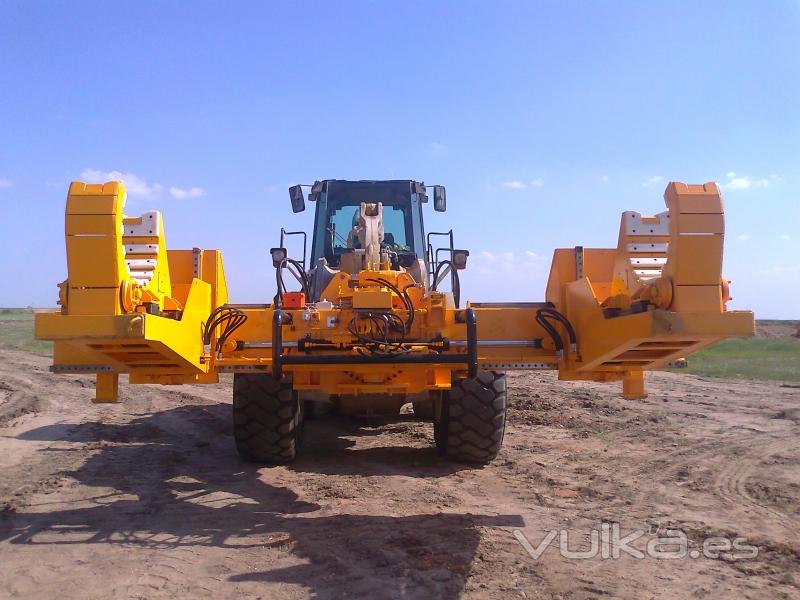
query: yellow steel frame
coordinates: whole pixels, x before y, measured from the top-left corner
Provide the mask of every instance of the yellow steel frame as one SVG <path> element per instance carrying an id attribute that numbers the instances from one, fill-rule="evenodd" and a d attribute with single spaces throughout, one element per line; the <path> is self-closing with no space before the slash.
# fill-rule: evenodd
<path id="1" fill-rule="evenodd" d="M 726 337 L 753 335 L 754 321 L 751 311 L 727 311 L 728 284 L 721 276 L 724 223 L 721 195 L 716 184 L 692 185 L 669 183 L 664 196 L 669 211 L 651 218 L 624 212 L 616 249 L 556 249 L 546 291 L 547 306 L 556 308 L 574 325 L 578 346 L 557 353 L 553 341 L 535 319 L 543 303 L 468 304 L 478 319 L 478 364 L 486 370 L 558 369 L 560 378 L 623 382 L 623 394 L 630 398 L 645 396 L 643 370 L 658 369 Z M 273 366 L 271 342 L 275 308 L 270 305 L 233 305 L 249 318 L 217 356 L 202 344 L 201 331 L 212 310 L 229 302 L 220 251 L 212 250 L 167 250 L 160 215 L 153 217 L 159 229 L 147 232 L 123 227 L 137 220 L 123 215 L 125 189 L 119 181 L 96 185 L 73 182 L 67 199 L 66 228 L 68 279 L 60 285 L 61 311 L 36 314 L 36 338 L 55 341 L 53 371 L 97 373 L 97 401 L 116 401 L 119 373 L 130 373 L 130 383 L 161 383 L 216 382 L 220 372 L 270 372 Z M 339 350 L 319 348 L 315 356 L 362 354 L 347 326 L 359 309 L 391 309 L 404 319 L 407 315 L 403 300 L 376 279 L 382 279 L 409 292 L 415 311 L 414 325 L 407 339 L 430 340 L 438 336 L 448 339 L 451 353 L 467 353 L 464 311 L 456 308 L 450 293 L 428 292 L 405 272 L 385 269 L 336 274 L 321 296 L 330 303 L 286 311 L 292 321 L 281 328 L 285 355 L 297 355 L 301 340 L 325 338 Z M 384 364 L 286 364 L 296 389 L 334 394 L 408 394 L 449 389 L 453 370 L 466 377 L 465 363 Z M 134 278 L 125 259 L 148 243 L 156 269 L 146 284 Z M 440 352 L 435 345 L 410 342 L 405 352 L 418 356 Z M 559 324 L 555 326 L 566 341 L 568 332 Z"/>
<path id="2" fill-rule="evenodd" d="M 66 228 L 68 279 L 59 286 L 61 310 L 36 314 L 36 338 L 54 341 L 53 371 L 64 373 L 98 373 L 96 401 L 116 401 L 119 373 L 130 373 L 130 381 L 162 383 L 214 382 L 219 378 L 205 356 L 200 331 L 211 310 L 227 301 L 227 291 L 220 252 L 212 250 L 167 251 L 160 215 L 154 217 L 155 229 L 132 227 L 139 219 L 123 216 L 126 193 L 121 181 L 95 185 L 72 182 L 67 199 Z M 127 263 L 126 248 L 135 250 L 152 246 L 151 254 L 134 256 L 150 256 L 155 266 L 149 281 L 136 280 Z"/>

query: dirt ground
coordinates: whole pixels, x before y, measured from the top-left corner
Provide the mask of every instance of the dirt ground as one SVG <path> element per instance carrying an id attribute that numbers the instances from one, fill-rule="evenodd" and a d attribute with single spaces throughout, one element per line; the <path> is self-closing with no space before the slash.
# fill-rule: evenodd
<path id="1" fill-rule="evenodd" d="M 756 322 L 755 338 L 776 339 L 796 337 L 800 337 L 800 323 L 797 321 L 786 321 L 762 320 Z"/>
<path id="2" fill-rule="evenodd" d="M 511 405 L 504 450 L 494 463 L 481 469 L 442 462 L 432 449 L 432 425 L 410 418 L 374 421 L 327 418 L 308 423 L 303 455 L 290 467 L 258 468 L 240 463 L 233 448 L 230 420 L 230 384 L 172 388 L 123 385 L 119 405 L 93 405 L 90 378 L 49 375 L 47 357 L 0 350 L 0 597 L 75 598 L 229 597 L 334 598 L 611 598 L 800 598 L 800 388 L 780 384 L 708 380 L 684 374 L 656 373 L 647 377 L 651 396 L 643 402 L 618 399 L 616 385 L 557 382 L 551 373 L 510 375 Z M 637 546 L 673 527 L 684 531 L 695 554 L 708 536 L 741 537 L 760 550 L 755 559 L 737 560 L 728 551 L 715 558 L 562 558 L 558 538 L 535 560 L 512 534 L 520 529 L 534 547 L 552 530 L 569 530 L 569 549 L 589 548 L 591 532 L 603 524 L 618 524 L 622 532 L 647 531 Z"/>

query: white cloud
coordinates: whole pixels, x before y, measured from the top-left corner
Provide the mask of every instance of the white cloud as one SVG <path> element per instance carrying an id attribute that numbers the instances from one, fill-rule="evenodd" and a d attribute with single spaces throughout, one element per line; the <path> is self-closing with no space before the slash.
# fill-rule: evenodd
<path id="1" fill-rule="evenodd" d="M 178 199 L 195 198 L 202 197 L 206 193 L 204 189 L 199 187 L 193 187 L 186 189 L 179 188 L 174 186 L 169 188 L 169 192 L 171 196 Z"/>
<path id="2" fill-rule="evenodd" d="M 748 176 L 737 176 L 736 172 L 731 171 L 726 174 L 728 181 L 724 186 L 724 188 L 732 190 L 742 190 L 760 188 L 765 188 L 769 186 L 771 182 L 778 182 L 782 180 L 778 175 L 773 174 L 768 178 L 759 178 Z"/>
<path id="3" fill-rule="evenodd" d="M 547 260 L 542 256 L 532 251 L 528 250 L 526 251 L 525 252 L 525 257 L 530 261 L 542 261 Z"/>
<path id="4" fill-rule="evenodd" d="M 178 199 L 196 198 L 204 196 L 206 192 L 203 188 L 196 186 L 191 186 L 187 188 L 172 186 L 167 187 L 157 182 L 150 183 L 144 178 L 134 173 L 115 170 L 105 171 L 89 168 L 85 168 L 79 176 L 85 181 L 93 183 L 103 183 L 109 181 L 120 180 L 124 182 L 128 196 L 149 199 L 160 197 L 166 192 L 172 197 Z"/>
<path id="5" fill-rule="evenodd" d="M 433 141 L 427 144 L 427 150 L 429 155 L 434 156 L 441 156 L 447 153 L 447 146 L 441 143 Z"/>
<path id="6" fill-rule="evenodd" d="M 505 182 L 501 186 L 511 189 L 515 189 L 518 190 L 527 188 L 527 184 L 521 181 L 517 180 Z"/>
<path id="7" fill-rule="evenodd" d="M 88 182 L 97 183 L 103 183 L 109 181 L 122 180 L 129 196 L 146 198 L 150 198 L 158 194 L 163 190 L 163 186 L 158 183 L 149 184 L 145 179 L 133 173 L 117 171 L 104 171 L 88 168 L 81 171 L 81 178 Z"/>
<path id="8" fill-rule="evenodd" d="M 765 179 L 755 179 L 745 176 L 743 177 L 738 177 L 732 178 L 729 182 L 725 184 L 725 188 L 734 190 L 755 188 L 762 187 L 767 187 L 769 184 L 769 180 Z"/>
<path id="9" fill-rule="evenodd" d="M 531 187 L 539 188 L 544 186 L 544 180 L 540 177 L 529 182 L 519 180 L 515 180 L 509 181 L 502 183 L 502 186 L 510 189 L 521 190 Z"/>
<path id="10" fill-rule="evenodd" d="M 511 251 L 492 252 L 484 250 L 477 253 L 472 268 L 478 273 L 485 276 L 495 276 L 499 273 L 503 273 L 505 278 L 510 273 L 537 275 L 543 272 L 545 264 L 545 258 L 531 250 L 527 250 L 518 254 Z"/>
<path id="11" fill-rule="evenodd" d="M 763 270 L 763 273 L 768 275 L 791 276 L 800 274 L 800 265 L 796 264 L 791 265 L 775 265 L 767 267 Z"/>
<path id="12" fill-rule="evenodd" d="M 750 238 L 750 236 L 746 234 L 741 234 L 736 236 L 736 239 L 740 241 L 748 241 Z"/>
<path id="13" fill-rule="evenodd" d="M 791 238 L 792 237 L 788 234 L 782 234 L 781 236 L 780 234 L 780 239 L 783 240 L 790 240 Z"/>
<path id="14" fill-rule="evenodd" d="M 728 183 L 726 183 L 724 187 L 728 189 L 746 189 L 752 186 L 749 178 L 745 177 L 732 177 Z"/>
<path id="15" fill-rule="evenodd" d="M 2 178 L 0 178 L 0 189 L 6 189 L 12 187 L 13 183 L 10 179 Z"/>
<path id="16" fill-rule="evenodd" d="M 649 178 L 642 183 L 642 187 L 651 187 L 657 185 L 661 183 L 665 180 L 663 176 L 654 176 Z"/>

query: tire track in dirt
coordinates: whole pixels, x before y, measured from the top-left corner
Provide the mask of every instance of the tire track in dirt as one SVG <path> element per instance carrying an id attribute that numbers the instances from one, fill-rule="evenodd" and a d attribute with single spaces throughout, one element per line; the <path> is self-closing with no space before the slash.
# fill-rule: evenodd
<path id="1" fill-rule="evenodd" d="M 761 516 L 766 523 L 772 524 L 776 523 L 790 531 L 797 531 L 800 526 L 800 520 L 784 512 L 760 502 L 752 497 L 746 489 L 746 484 L 755 469 L 762 466 L 764 462 L 776 453 L 783 451 L 786 447 L 786 441 L 774 441 L 749 446 L 750 455 L 741 456 L 737 461 L 731 461 L 721 469 L 716 479 L 717 490 L 723 498 L 734 504 L 738 503 L 743 505 L 756 516 Z M 758 453 L 759 457 L 752 457 L 753 452 Z"/>

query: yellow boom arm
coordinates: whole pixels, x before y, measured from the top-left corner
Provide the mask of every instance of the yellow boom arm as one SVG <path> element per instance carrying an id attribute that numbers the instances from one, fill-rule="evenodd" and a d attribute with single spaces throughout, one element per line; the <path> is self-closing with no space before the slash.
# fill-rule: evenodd
<path id="1" fill-rule="evenodd" d="M 53 371 L 59 373 L 97 373 L 97 401 L 116 401 L 118 373 L 131 373 L 132 383 L 139 379 L 163 383 L 216 382 L 217 375 L 204 360 L 201 329 L 210 312 L 228 299 L 220 252 L 213 250 L 167 250 L 161 214 L 155 211 L 129 218 L 123 214 L 126 196 L 124 185 L 116 181 L 94 186 L 74 181 L 69 188 L 66 210 L 67 279 L 59 285 L 61 311 L 36 314 L 36 337 L 55 341 Z"/>

